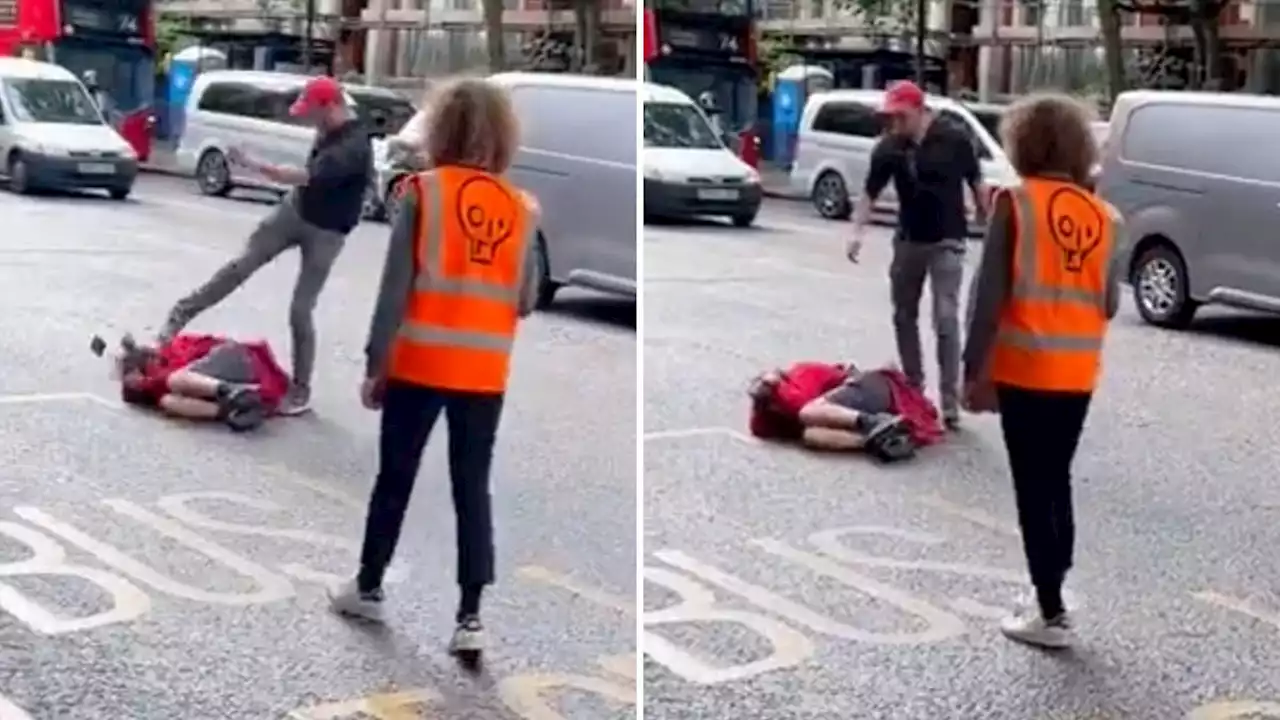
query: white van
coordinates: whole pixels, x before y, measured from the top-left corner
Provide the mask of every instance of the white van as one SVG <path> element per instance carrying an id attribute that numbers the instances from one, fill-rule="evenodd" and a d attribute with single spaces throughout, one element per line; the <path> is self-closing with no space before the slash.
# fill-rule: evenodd
<path id="1" fill-rule="evenodd" d="M 682 218 L 698 216 L 728 216 L 735 226 L 746 227 L 753 223 L 760 208 L 762 193 L 759 174 L 725 145 L 724 138 L 717 133 L 700 107 L 689 97 L 677 89 L 645 82 L 641 90 L 644 124 L 644 140 L 642 164 L 644 176 L 644 213 L 646 218 Z"/>
<path id="2" fill-rule="evenodd" d="M 810 198 L 820 215 L 829 219 L 847 219 L 853 210 L 850 193 L 859 194 L 868 169 L 871 153 L 883 130 L 879 113 L 885 92 L 878 90 L 836 90 L 813 96 L 807 102 L 803 113 L 790 177 L 793 191 Z M 960 103 L 945 97 L 928 96 L 926 102 L 941 120 L 954 123 L 969 134 L 980 157 L 984 180 L 991 187 L 1017 185 L 1018 179 L 999 142 L 976 116 Z M 891 184 L 878 200 L 876 210 L 896 210 L 896 197 Z M 966 192 L 966 201 L 972 211 L 972 199 Z"/>
<path id="3" fill-rule="evenodd" d="M 186 118 L 176 155 L 178 171 L 195 176 L 200 192 L 223 197 L 237 187 L 282 192 L 287 189 L 252 170 L 227 162 L 230 147 L 240 147 L 253 159 L 271 164 L 304 167 L 315 138 L 315 130 L 311 125 L 290 116 L 288 111 L 310 76 L 271 72 L 228 70 L 201 73 L 194 82 L 186 108 Z M 395 133 L 414 113 L 414 108 L 408 100 L 391 90 L 362 86 L 344 85 L 347 101 L 375 135 Z"/>
<path id="4" fill-rule="evenodd" d="M 9 186 L 15 192 L 26 193 L 36 189 L 62 189 L 81 188 L 106 189 L 113 199 L 123 200 L 130 194 L 138 171 L 137 155 L 130 145 L 107 123 L 80 80 L 71 72 L 57 65 L 19 58 L 0 58 L 0 156 Z"/>

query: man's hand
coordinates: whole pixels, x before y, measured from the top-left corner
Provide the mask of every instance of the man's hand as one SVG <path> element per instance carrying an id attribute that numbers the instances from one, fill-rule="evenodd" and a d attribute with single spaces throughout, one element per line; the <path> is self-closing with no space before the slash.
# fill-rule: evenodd
<path id="1" fill-rule="evenodd" d="M 846 243 L 846 256 L 849 261 L 853 263 L 858 263 L 860 254 L 862 247 L 862 241 L 859 233 L 855 233 Z"/>
<path id="2" fill-rule="evenodd" d="M 364 407 L 370 410 L 379 410 L 382 406 L 385 383 L 384 379 L 380 377 L 375 377 L 371 378 L 366 378 L 363 382 L 360 389 L 361 402 Z"/>

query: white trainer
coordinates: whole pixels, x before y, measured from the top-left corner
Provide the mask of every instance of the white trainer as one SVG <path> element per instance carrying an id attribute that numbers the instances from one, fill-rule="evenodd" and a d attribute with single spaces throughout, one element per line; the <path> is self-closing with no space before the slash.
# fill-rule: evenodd
<path id="1" fill-rule="evenodd" d="M 1073 644 L 1074 638 L 1070 621 L 1066 612 L 1046 621 L 1037 611 L 1008 617 L 1001 624 L 1001 632 L 1010 639 L 1037 647 L 1049 649 L 1063 649 Z"/>
<path id="2" fill-rule="evenodd" d="M 331 610 L 338 614 L 379 623 L 383 622 L 383 594 L 381 589 L 363 593 L 359 590 L 356 580 L 352 579 L 344 582 L 335 587 L 329 588 L 327 592 Z"/>
<path id="3" fill-rule="evenodd" d="M 477 663 L 481 658 L 485 643 L 484 629 L 479 617 L 474 615 L 465 617 L 457 623 L 449 647 L 450 654 L 469 664 Z"/>

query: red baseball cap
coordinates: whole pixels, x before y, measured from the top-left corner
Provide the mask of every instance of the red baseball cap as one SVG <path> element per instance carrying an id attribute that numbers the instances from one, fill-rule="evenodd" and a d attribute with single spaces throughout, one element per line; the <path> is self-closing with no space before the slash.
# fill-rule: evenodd
<path id="1" fill-rule="evenodd" d="M 318 76 L 307 81 L 297 99 L 289 109 L 290 115 L 296 117 L 306 115 L 316 110 L 338 104 L 345 104 L 345 99 L 342 87 L 334 78 L 326 76 Z"/>
<path id="2" fill-rule="evenodd" d="M 882 114 L 897 114 L 909 111 L 924 109 L 925 104 L 925 95 L 922 89 L 912 81 L 898 81 L 889 85 L 886 90 L 881 109 Z"/>

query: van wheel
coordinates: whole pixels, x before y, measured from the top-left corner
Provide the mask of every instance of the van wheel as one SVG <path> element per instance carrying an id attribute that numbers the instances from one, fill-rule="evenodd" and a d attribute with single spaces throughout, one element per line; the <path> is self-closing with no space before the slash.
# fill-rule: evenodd
<path id="1" fill-rule="evenodd" d="M 132 186 L 123 186 L 119 187 L 111 188 L 108 191 L 109 197 L 114 200 L 121 201 L 126 200 L 129 196 L 131 194 Z"/>
<path id="2" fill-rule="evenodd" d="M 734 226 L 740 228 L 745 228 L 749 227 L 754 223 L 757 216 L 757 211 L 748 211 L 731 216 L 731 221 Z"/>
<path id="3" fill-rule="evenodd" d="M 7 172 L 9 180 L 9 187 L 12 192 L 19 194 L 29 194 L 32 190 L 31 186 L 28 166 L 19 154 L 15 153 L 9 159 L 7 168 Z"/>
<path id="4" fill-rule="evenodd" d="M 814 206 L 822 217 L 833 220 L 848 220 L 852 212 L 852 206 L 850 202 L 847 188 L 843 179 L 838 172 L 828 170 L 820 175 L 814 189 L 812 199 Z"/>
<path id="5" fill-rule="evenodd" d="M 230 169 L 226 158 L 219 150 L 208 150 L 199 159 L 196 170 L 196 177 L 199 189 L 202 194 L 212 196 L 225 197 L 231 189 Z"/>
<path id="6" fill-rule="evenodd" d="M 1161 244 L 1154 247 L 1143 253 L 1136 265 L 1131 280 L 1135 303 L 1142 318 L 1148 323 L 1162 327 L 1180 329 L 1188 326 L 1199 306 L 1198 302 L 1189 297 L 1187 272 L 1183 260 L 1171 246 Z"/>
<path id="7" fill-rule="evenodd" d="M 536 308 L 541 310 L 550 306 L 554 300 L 554 297 L 561 285 L 552 279 L 546 242 L 541 232 L 538 232 L 536 240 L 536 248 L 539 273 L 539 284 L 537 294 Z"/>

